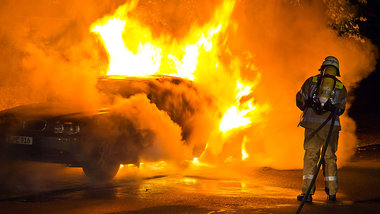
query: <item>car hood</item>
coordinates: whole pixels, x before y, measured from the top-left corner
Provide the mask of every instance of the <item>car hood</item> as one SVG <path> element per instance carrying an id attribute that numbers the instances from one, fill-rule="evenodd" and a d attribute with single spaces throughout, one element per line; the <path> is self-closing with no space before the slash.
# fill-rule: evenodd
<path id="1" fill-rule="evenodd" d="M 51 118 L 77 118 L 88 117 L 94 115 L 108 113 L 109 109 L 107 108 L 102 108 L 90 110 L 91 109 L 85 109 L 80 107 L 68 106 L 63 104 L 53 103 L 41 103 L 37 104 L 24 105 L 19 106 L 1 111 L 0 115 L 11 115 L 19 117 L 38 118 L 42 118 L 46 119 Z"/>

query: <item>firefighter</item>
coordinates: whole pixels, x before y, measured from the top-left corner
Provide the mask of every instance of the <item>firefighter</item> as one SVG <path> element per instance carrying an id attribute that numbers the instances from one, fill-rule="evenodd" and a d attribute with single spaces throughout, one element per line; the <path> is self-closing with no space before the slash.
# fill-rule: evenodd
<path id="1" fill-rule="evenodd" d="M 297 196 L 297 200 L 301 201 L 306 197 L 305 202 L 312 202 L 312 196 L 315 190 L 315 185 L 313 186 L 309 195 L 305 195 L 310 184 L 317 169 L 317 165 L 320 155 L 322 145 L 326 142 L 328 133 L 331 125 L 333 125 L 333 129 L 332 134 L 328 143 L 327 150 L 323 162 L 323 172 L 325 180 L 325 190 L 328 196 L 328 201 L 335 201 L 338 188 L 337 177 L 337 167 L 336 163 L 337 159 L 335 153 L 337 150 L 339 133 L 341 126 L 339 116 L 343 114 L 345 110 L 345 106 L 347 98 L 347 91 L 344 84 L 335 77 L 340 77 L 339 64 L 338 59 L 332 56 L 328 56 L 324 60 L 320 69 L 320 74 L 311 77 L 306 80 L 302 86 L 301 90 L 296 95 L 296 105 L 303 112 L 301 121 L 299 125 L 305 128 L 304 150 L 305 150 L 303 166 L 303 173 L 302 194 Z M 337 112 L 337 116 L 334 124 L 331 124 L 331 121 L 324 126 L 316 134 L 315 132 L 328 118 L 331 112 Z"/>

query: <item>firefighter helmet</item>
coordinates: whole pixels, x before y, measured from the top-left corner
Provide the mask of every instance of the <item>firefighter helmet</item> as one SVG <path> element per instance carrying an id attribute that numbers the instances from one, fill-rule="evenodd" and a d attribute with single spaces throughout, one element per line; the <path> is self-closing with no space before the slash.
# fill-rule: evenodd
<path id="1" fill-rule="evenodd" d="M 323 71 L 326 66 L 334 66 L 337 70 L 337 76 L 340 77 L 339 64 L 339 62 L 337 58 L 333 56 L 328 56 L 324 59 L 326 60 L 322 63 L 320 70 Z"/>

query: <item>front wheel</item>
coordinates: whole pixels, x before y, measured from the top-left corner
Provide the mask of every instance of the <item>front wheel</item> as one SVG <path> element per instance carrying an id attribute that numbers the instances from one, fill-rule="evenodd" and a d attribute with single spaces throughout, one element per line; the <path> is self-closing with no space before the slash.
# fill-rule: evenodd
<path id="1" fill-rule="evenodd" d="M 115 162 L 101 163 L 99 162 L 101 161 L 92 161 L 87 163 L 86 162 L 82 168 L 85 174 L 90 180 L 98 182 L 104 182 L 112 180 L 116 175 L 120 167 L 120 164 Z"/>
<path id="2" fill-rule="evenodd" d="M 83 165 L 82 168 L 86 176 L 91 180 L 97 182 L 105 182 L 113 179 L 116 175 L 120 167 L 120 163 L 110 157 L 109 153 L 105 152 L 100 146 L 98 149 L 93 152 L 91 156 L 89 156 Z"/>

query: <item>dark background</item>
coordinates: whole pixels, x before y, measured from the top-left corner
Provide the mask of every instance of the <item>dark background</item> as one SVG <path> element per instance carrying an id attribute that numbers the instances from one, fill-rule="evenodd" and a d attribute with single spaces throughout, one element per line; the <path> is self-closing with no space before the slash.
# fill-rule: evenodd
<path id="1" fill-rule="evenodd" d="M 377 59 L 377 63 L 376 70 L 371 73 L 368 77 L 360 81 L 355 89 L 349 92 L 349 95 L 353 97 L 353 102 L 348 112 L 349 116 L 355 120 L 357 124 L 357 133 L 373 133 L 380 137 L 380 63 L 380 59 Z M 358 23 L 360 31 L 363 36 L 368 38 L 378 47 L 380 47 L 380 0 L 368 0 L 367 4 L 359 8 L 359 15 L 367 18 L 367 21 Z M 351 3 L 360 5 L 356 0 Z"/>

